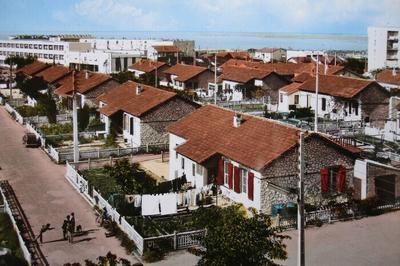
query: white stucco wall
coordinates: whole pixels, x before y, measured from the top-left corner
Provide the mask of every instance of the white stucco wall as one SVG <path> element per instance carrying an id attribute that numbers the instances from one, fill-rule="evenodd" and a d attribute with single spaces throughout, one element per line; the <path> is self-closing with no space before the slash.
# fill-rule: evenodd
<path id="1" fill-rule="evenodd" d="M 141 144 L 140 134 L 141 134 L 141 119 L 130 114 L 124 112 L 123 117 L 123 137 L 126 142 L 127 145 L 131 147 L 139 147 Z M 130 134 L 130 126 L 131 118 L 133 118 L 133 124 L 134 126 L 133 131 L 133 135 Z M 125 115 L 127 116 L 127 120 L 125 120 Z M 125 124 L 125 121 L 127 121 L 127 124 Z"/>
<path id="2" fill-rule="evenodd" d="M 223 80 L 222 85 L 223 96 L 227 97 L 227 101 L 242 101 L 243 99 L 243 95 L 242 91 L 239 91 L 235 89 L 237 85 L 240 85 L 240 83 L 232 81 L 227 80 Z M 231 92 L 225 92 L 225 91 L 227 87 L 231 90 L 233 91 Z"/>

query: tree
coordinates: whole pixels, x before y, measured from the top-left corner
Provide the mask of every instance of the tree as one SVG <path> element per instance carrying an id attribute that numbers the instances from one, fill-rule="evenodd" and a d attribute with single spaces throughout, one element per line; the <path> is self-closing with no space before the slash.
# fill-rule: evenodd
<path id="1" fill-rule="evenodd" d="M 78 109 L 78 127 L 79 131 L 84 131 L 87 127 L 89 123 L 90 117 L 90 108 L 86 105 L 85 104 L 82 108 Z"/>
<path id="2" fill-rule="evenodd" d="M 48 85 L 46 81 L 44 81 L 42 77 L 34 77 L 30 79 L 27 79 L 21 82 L 20 77 L 18 81 L 19 83 L 20 81 L 20 88 L 22 92 L 29 96 L 33 98 L 38 98 L 41 93 L 39 91 L 47 89 Z"/>
<path id="3" fill-rule="evenodd" d="M 242 91 L 243 95 L 243 98 L 251 99 L 254 98 L 260 98 L 264 96 L 265 96 L 265 91 L 259 86 L 255 86 L 254 84 L 249 83 L 245 84 L 237 84 L 235 90 L 240 91 Z"/>
<path id="4" fill-rule="evenodd" d="M 23 58 L 25 57 L 15 56 L 10 56 L 5 59 L 5 64 L 12 65 L 17 65 L 17 67 L 18 69 L 26 65 L 33 63 L 35 60 L 35 58 L 31 57 Z"/>
<path id="5" fill-rule="evenodd" d="M 207 229 L 207 233 L 203 241 L 203 245 L 206 250 L 199 262 L 199 265 L 219 265 L 223 266 L 227 265 L 231 266 L 240 265 L 277 265 L 274 261 L 275 259 L 284 260 L 287 258 L 286 245 L 282 243 L 284 239 L 289 237 L 278 234 L 278 229 L 272 228 L 270 218 L 266 215 L 253 212 L 252 217 L 247 218 L 240 205 L 236 205 L 225 208 L 214 207 L 205 209 L 201 208 L 195 214 L 195 222 Z"/>
<path id="6" fill-rule="evenodd" d="M 362 74 L 366 71 L 365 66 L 365 64 L 367 59 L 361 59 L 351 58 L 347 58 L 345 63 L 344 64 L 345 68 L 355 72 L 355 73 Z"/>
<path id="7" fill-rule="evenodd" d="M 139 82 L 147 85 L 154 86 L 155 86 L 155 71 L 154 70 L 153 72 L 142 74 L 139 79 Z"/>
<path id="8" fill-rule="evenodd" d="M 116 180 L 117 184 L 120 186 L 121 190 L 124 194 L 137 194 L 150 193 L 154 192 L 155 184 L 155 180 L 148 178 L 145 172 L 139 169 L 139 164 L 135 163 L 131 164 L 128 159 L 124 158 L 125 159 L 117 160 L 114 166 L 105 166 L 105 169 L 110 177 L 112 179 Z"/>
<path id="9" fill-rule="evenodd" d="M 114 74 L 112 74 L 112 77 L 120 83 L 124 83 L 129 80 L 135 81 L 139 81 L 138 80 L 134 75 L 134 73 L 129 71 L 124 71 L 126 72 L 121 72 Z"/>
<path id="10" fill-rule="evenodd" d="M 57 106 L 55 101 L 50 93 L 45 93 L 47 94 L 40 94 L 37 99 L 38 103 L 36 107 L 38 109 L 38 113 L 42 115 L 46 115 L 48 117 L 49 123 L 56 123 L 56 117 L 58 112 L 57 110 Z"/>

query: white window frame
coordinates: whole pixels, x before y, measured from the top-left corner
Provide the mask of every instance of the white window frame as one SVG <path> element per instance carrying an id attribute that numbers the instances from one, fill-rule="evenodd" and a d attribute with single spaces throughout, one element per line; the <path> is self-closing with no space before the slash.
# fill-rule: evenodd
<path id="1" fill-rule="evenodd" d="M 224 184 L 228 185 L 229 181 L 229 175 L 228 168 L 229 162 L 226 160 L 224 160 Z"/>
<path id="2" fill-rule="evenodd" d="M 240 168 L 241 184 L 241 193 L 247 194 L 248 193 L 248 189 L 247 185 L 248 187 L 247 181 L 248 183 L 248 170 L 244 168 Z"/>
<path id="3" fill-rule="evenodd" d="M 202 176 L 204 171 L 203 166 L 199 164 L 196 164 L 196 174 Z"/>

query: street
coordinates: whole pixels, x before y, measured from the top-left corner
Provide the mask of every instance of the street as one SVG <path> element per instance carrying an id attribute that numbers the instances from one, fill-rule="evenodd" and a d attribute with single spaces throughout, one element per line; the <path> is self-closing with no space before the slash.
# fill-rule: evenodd
<path id="1" fill-rule="evenodd" d="M 377 216 L 364 218 L 359 220 L 343 222 L 338 222 L 320 227 L 310 228 L 306 229 L 305 236 L 306 245 L 305 250 L 305 259 L 306 265 L 327 266 L 333 265 L 350 266 L 358 266 L 380 265 L 391 266 L 400 265 L 400 211 Z M 297 230 L 286 232 L 293 239 L 286 241 L 289 259 L 282 263 L 284 265 L 297 265 Z"/>
<path id="2" fill-rule="evenodd" d="M 49 223 L 54 229 L 44 234 L 41 248 L 50 265 L 63 265 L 64 263 L 83 262 L 86 258 L 95 261 L 98 256 L 104 256 L 108 251 L 137 263 L 137 258 L 126 254 L 124 248 L 120 246 L 120 241 L 113 237 L 106 238 L 104 229 L 96 225 L 94 213 L 90 206 L 71 186 L 64 177 L 65 165 L 55 165 L 41 149 L 24 148 L 22 141 L 25 128 L 13 121 L 4 108 L 0 106 L 0 178 L 9 180 L 36 235 L 38 234 L 42 225 Z M 83 230 L 91 230 L 86 236 L 77 237 L 74 244 L 70 244 L 62 239 L 61 225 L 66 216 L 72 212 L 75 212 L 76 225 L 81 225 Z"/>

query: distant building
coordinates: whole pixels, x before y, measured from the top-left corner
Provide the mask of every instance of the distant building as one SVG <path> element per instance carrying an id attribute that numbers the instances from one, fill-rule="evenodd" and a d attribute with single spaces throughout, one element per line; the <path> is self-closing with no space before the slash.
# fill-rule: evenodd
<path id="1" fill-rule="evenodd" d="M 281 48 L 263 48 L 261 49 L 256 49 L 253 54 L 252 52 L 252 57 L 253 59 L 262 61 L 266 63 L 273 62 L 285 62 L 287 57 L 286 56 L 286 50 Z"/>
<path id="2" fill-rule="evenodd" d="M 368 72 L 378 69 L 385 68 L 400 68 L 400 60 L 399 39 L 400 27 L 368 27 Z"/>

